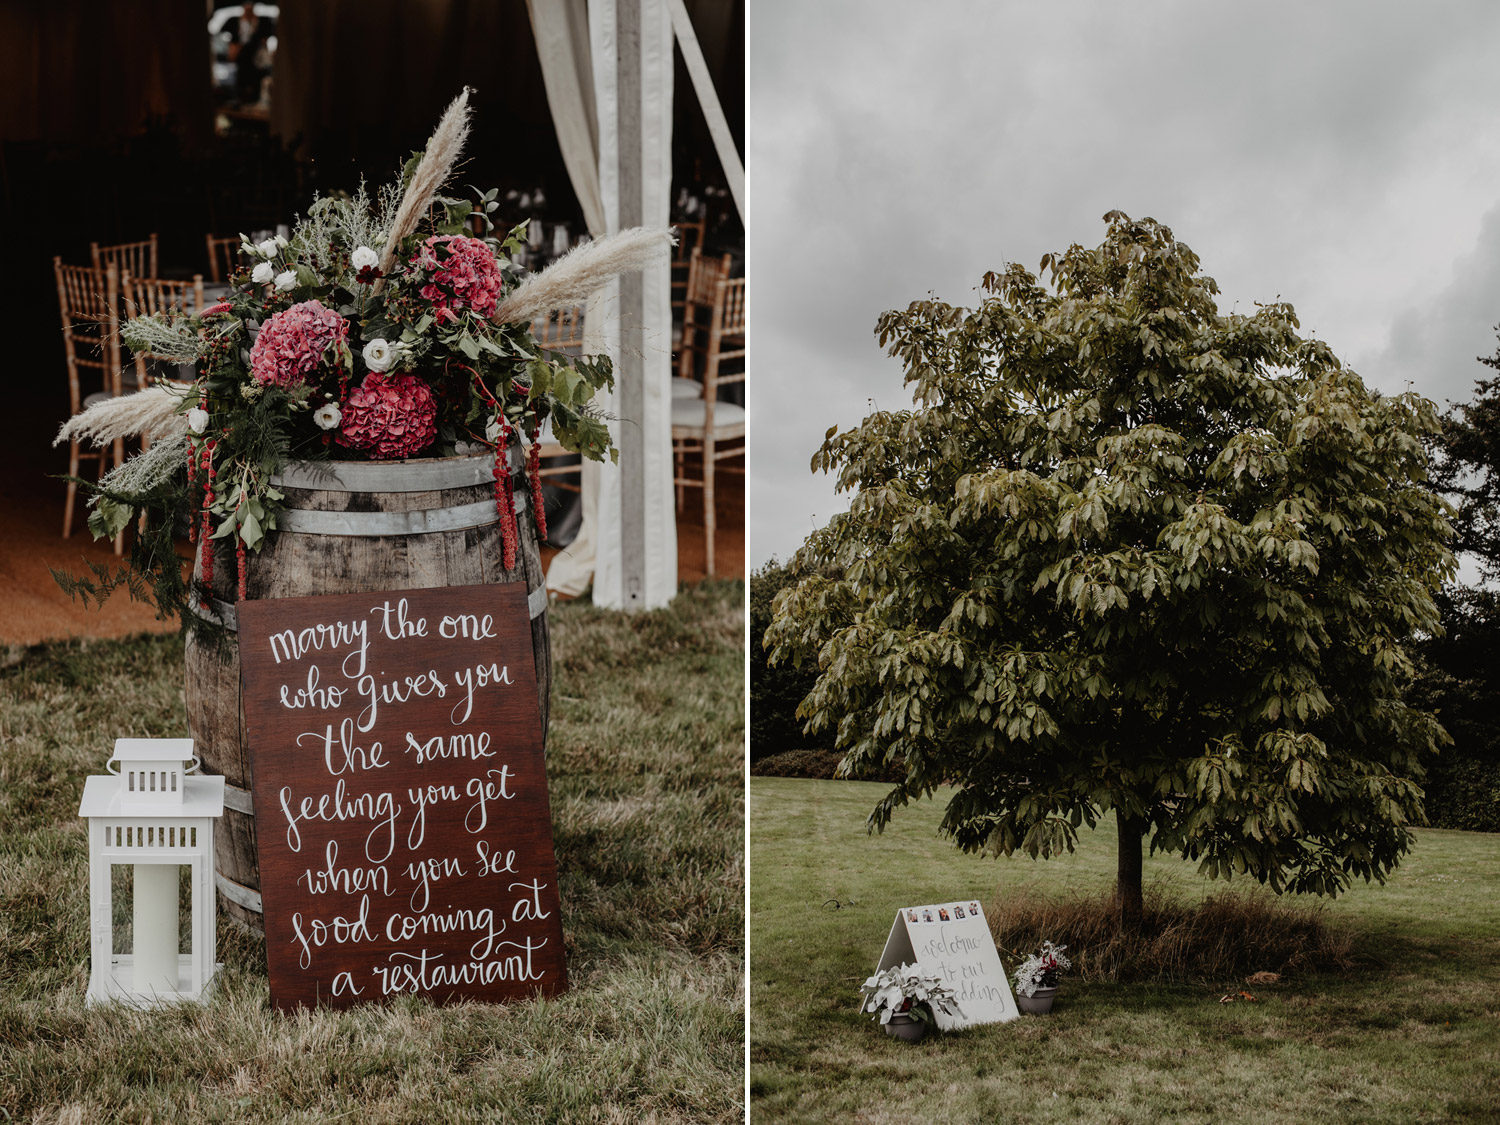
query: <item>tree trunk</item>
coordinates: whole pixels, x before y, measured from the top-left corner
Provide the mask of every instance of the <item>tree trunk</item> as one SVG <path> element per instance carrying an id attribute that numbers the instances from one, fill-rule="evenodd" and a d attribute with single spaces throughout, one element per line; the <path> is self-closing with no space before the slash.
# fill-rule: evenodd
<path id="1" fill-rule="evenodd" d="M 1134 932 L 1140 929 L 1143 913 L 1143 868 L 1142 845 L 1147 828 L 1145 818 L 1129 817 L 1117 813 L 1118 842 L 1116 904 L 1118 908 L 1121 931 Z"/>

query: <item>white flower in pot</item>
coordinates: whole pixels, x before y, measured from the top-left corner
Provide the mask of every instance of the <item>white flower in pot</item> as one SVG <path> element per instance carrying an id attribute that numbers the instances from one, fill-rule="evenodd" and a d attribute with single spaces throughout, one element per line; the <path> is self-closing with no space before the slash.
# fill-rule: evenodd
<path id="1" fill-rule="evenodd" d="M 884 1026 L 888 1034 L 913 1041 L 922 1037 L 933 1023 L 935 1010 L 951 1016 L 961 1015 L 955 992 L 937 974 L 924 970 L 920 964 L 904 964 L 884 969 L 867 979 L 862 988 L 862 1011 L 868 1012 Z"/>
<path id="2" fill-rule="evenodd" d="M 1066 946 L 1059 946 L 1050 941 L 1044 941 L 1039 952 L 1031 955 L 1018 966 L 1015 973 L 1015 989 L 1020 1010 L 1042 1015 L 1050 1010 L 1053 998 L 1064 972 L 1072 966 L 1065 954 Z"/>

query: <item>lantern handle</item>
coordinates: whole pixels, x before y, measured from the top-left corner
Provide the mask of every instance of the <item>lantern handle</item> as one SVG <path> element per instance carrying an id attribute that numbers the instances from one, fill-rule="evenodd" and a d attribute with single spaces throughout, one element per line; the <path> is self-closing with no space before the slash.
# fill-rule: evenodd
<path id="1" fill-rule="evenodd" d="M 197 773 L 202 763 L 201 757 L 195 753 L 190 760 L 190 764 L 185 767 L 184 773 L 188 774 Z"/>

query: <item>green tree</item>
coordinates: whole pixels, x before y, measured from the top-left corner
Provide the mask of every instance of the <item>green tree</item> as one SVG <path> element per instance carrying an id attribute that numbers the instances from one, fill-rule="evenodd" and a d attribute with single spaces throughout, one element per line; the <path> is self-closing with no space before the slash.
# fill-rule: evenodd
<path id="1" fill-rule="evenodd" d="M 1142 846 L 1196 860 L 1210 877 L 1245 873 L 1279 891 L 1338 893 L 1354 877 L 1381 880 L 1411 845 L 1407 825 L 1421 821 L 1423 760 L 1445 736 L 1434 718 L 1402 702 L 1409 639 L 1437 624 L 1433 595 L 1453 568 L 1444 503 L 1427 486 L 1423 439 L 1439 422 L 1425 398 L 1374 393 L 1321 342 L 1301 337 L 1290 305 L 1257 305 L 1252 314 L 1218 312 L 1215 284 L 1166 226 L 1113 213 L 1102 245 L 1043 257 L 1050 287 L 1017 265 L 984 278 L 985 299 L 972 311 L 924 300 L 878 319 L 879 342 L 903 363 L 916 409 L 872 414 L 851 431 L 830 430 L 812 463 L 853 495 L 850 510 L 810 536 L 791 564 L 806 576 L 779 597 L 767 639 L 775 658 L 815 664 L 820 675 L 801 709 L 811 729 L 833 729 L 847 769 L 904 759 L 907 773 L 870 814 L 877 830 L 906 802 L 953 784 L 942 827 L 963 849 L 1048 856 L 1073 847 L 1079 827 L 1113 810 L 1119 833 L 1117 899 L 1125 926 L 1140 921 Z"/>
<path id="2" fill-rule="evenodd" d="M 1448 586 L 1437 598 L 1443 628 L 1440 634 L 1424 639 L 1418 649 L 1418 698 L 1437 713 L 1454 742 L 1432 769 L 1426 786 L 1428 807 L 1433 822 L 1444 827 L 1500 832 L 1500 596 L 1494 589 Z M 1452 407 L 1442 418 L 1442 430 L 1433 443 L 1435 457 L 1433 484 L 1456 506 L 1454 549 L 1471 554 L 1489 582 L 1500 581 L 1500 378 L 1476 380 L 1473 400 Z M 1500 352 L 1478 361 L 1500 371 Z"/>
<path id="3" fill-rule="evenodd" d="M 1442 633 L 1422 640 L 1415 653 L 1418 672 L 1412 688 L 1412 701 L 1435 712 L 1452 740 L 1430 768 L 1424 787 L 1425 802 L 1431 823 L 1440 827 L 1475 831 L 1500 832 L 1500 595 L 1495 590 L 1451 585 L 1438 594 L 1437 603 L 1443 626 Z"/>
<path id="4" fill-rule="evenodd" d="M 750 580 L 749 613 L 750 695 L 750 758 L 752 762 L 773 754 L 799 749 L 834 750 L 832 737 L 826 734 L 816 738 L 807 737 L 797 716 L 798 705 L 813 687 L 816 677 L 813 669 L 795 667 L 786 663 L 774 665 L 769 662 L 763 648 L 763 635 L 771 621 L 774 599 L 792 579 L 790 572 L 774 559 L 752 573 Z"/>
<path id="5" fill-rule="evenodd" d="M 1476 380 L 1474 400 L 1454 407 L 1443 418 L 1442 431 L 1436 443 L 1434 485 L 1456 503 L 1454 549 L 1475 555 L 1488 578 L 1500 581 L 1500 378 Z M 1492 357 L 1478 357 L 1480 362 L 1500 371 L 1500 349 Z"/>

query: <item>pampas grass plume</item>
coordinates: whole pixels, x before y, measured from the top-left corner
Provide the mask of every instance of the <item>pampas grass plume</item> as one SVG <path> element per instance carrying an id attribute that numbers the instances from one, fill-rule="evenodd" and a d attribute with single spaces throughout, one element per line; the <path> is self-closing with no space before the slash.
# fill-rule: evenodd
<path id="1" fill-rule="evenodd" d="M 428 143 L 403 196 L 379 262 L 382 273 L 389 274 L 402 240 L 414 231 L 438 191 L 451 175 L 468 135 L 468 90 L 467 86 L 448 106 Z M 371 290 L 377 294 L 383 289 L 384 278 L 379 278 Z"/>
<path id="2" fill-rule="evenodd" d="M 497 320 L 512 322 L 528 321 L 557 309 L 582 304 L 593 293 L 619 274 L 645 269 L 666 257 L 675 241 L 671 228 L 635 227 L 578 246 L 541 272 L 528 277 L 500 302 L 494 315 Z"/>
<path id="3" fill-rule="evenodd" d="M 101 448 L 120 438 L 142 436 L 155 441 L 167 438 L 185 429 L 185 418 L 177 412 L 184 396 L 191 390 L 184 386 L 157 385 L 128 395 L 101 400 L 73 417 L 61 427 L 53 445 L 69 441 L 87 441 Z"/>

